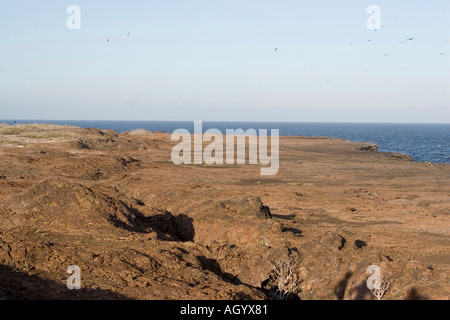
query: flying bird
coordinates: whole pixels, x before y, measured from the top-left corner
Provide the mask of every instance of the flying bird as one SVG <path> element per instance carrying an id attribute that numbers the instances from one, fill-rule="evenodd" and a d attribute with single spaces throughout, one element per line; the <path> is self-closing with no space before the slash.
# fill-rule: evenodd
<path id="1" fill-rule="evenodd" d="M 128 37 L 130 34 L 130 32 L 128 32 L 127 35 Z"/>
<path id="2" fill-rule="evenodd" d="M 410 41 L 411 41 L 415 39 L 416 38 L 408 38 L 405 40 Z"/>
<path id="3" fill-rule="evenodd" d="M 109 38 L 105 37 L 105 39 L 108 43 L 110 41 Z"/>
<path id="4" fill-rule="evenodd" d="M 276 52 L 278 49 L 279 48 L 275 48 L 274 51 Z"/>

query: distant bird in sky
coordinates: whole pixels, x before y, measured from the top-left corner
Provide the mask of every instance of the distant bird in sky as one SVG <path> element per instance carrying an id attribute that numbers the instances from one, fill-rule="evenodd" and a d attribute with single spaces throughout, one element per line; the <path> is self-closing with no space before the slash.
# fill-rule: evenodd
<path id="1" fill-rule="evenodd" d="M 367 41 L 369 42 L 373 41 L 371 40 L 371 39 Z"/>
<path id="2" fill-rule="evenodd" d="M 128 32 L 127 35 L 128 37 L 130 34 L 130 32 Z"/>
<path id="3" fill-rule="evenodd" d="M 408 38 L 405 40 L 410 41 L 411 41 L 415 39 L 416 38 Z"/>
<path id="4" fill-rule="evenodd" d="M 385 53 L 384 56 L 389 56 L 389 54 Z"/>
<path id="5" fill-rule="evenodd" d="M 105 39 L 108 43 L 110 40 L 109 38 L 105 37 Z"/>
<path id="6" fill-rule="evenodd" d="M 444 56 L 446 54 L 444 53 L 440 53 L 441 56 Z"/>
<path id="7" fill-rule="evenodd" d="M 278 49 L 279 48 L 275 48 L 274 51 L 276 52 Z"/>

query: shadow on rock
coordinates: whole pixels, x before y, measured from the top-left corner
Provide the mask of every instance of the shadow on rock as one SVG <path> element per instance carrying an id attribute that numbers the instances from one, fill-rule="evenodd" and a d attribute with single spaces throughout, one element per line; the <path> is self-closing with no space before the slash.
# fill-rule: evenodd
<path id="1" fill-rule="evenodd" d="M 349 281 L 352 275 L 352 273 L 351 272 L 347 272 L 343 278 L 336 286 L 334 290 L 334 292 L 338 300 L 343 300 L 348 286 Z"/>
<path id="2" fill-rule="evenodd" d="M 36 275 L 29 275 L 20 271 L 16 271 L 11 267 L 4 265 L 0 265 L 0 300 L 132 300 L 124 295 L 107 290 L 101 289 L 82 288 L 79 290 L 69 290 L 64 282 L 59 283 L 52 280 L 43 279 Z"/>
<path id="3" fill-rule="evenodd" d="M 197 259 L 203 269 L 210 271 L 221 277 L 221 279 L 227 282 L 237 285 L 241 284 L 241 281 L 235 276 L 229 273 L 224 273 L 219 265 L 216 260 L 208 258 L 204 256 L 198 256 Z"/>
<path id="4" fill-rule="evenodd" d="M 193 223 L 193 219 L 183 214 L 176 216 L 172 215 L 172 213 L 168 211 L 149 216 L 146 216 L 138 210 L 133 208 L 127 208 L 131 213 L 128 218 L 129 223 L 125 223 L 117 219 L 110 218 L 110 222 L 116 227 L 121 228 L 131 232 L 146 233 L 156 232 L 158 240 L 175 241 L 181 241 L 185 242 L 189 241 L 193 241 L 195 234 Z"/>
<path id="5" fill-rule="evenodd" d="M 290 227 L 283 227 L 282 230 L 282 232 L 289 232 L 293 234 L 298 236 L 302 236 L 302 231 L 296 228 Z"/>
<path id="6" fill-rule="evenodd" d="M 374 296 L 367 286 L 367 284 L 365 280 L 364 280 L 360 282 L 360 283 L 350 290 L 349 295 L 350 296 L 352 300 L 374 300 Z"/>
<path id="7" fill-rule="evenodd" d="M 429 300 L 427 299 L 429 298 L 424 295 L 419 294 L 417 289 L 415 288 L 411 288 L 413 289 L 410 289 L 407 296 L 405 300 Z"/>

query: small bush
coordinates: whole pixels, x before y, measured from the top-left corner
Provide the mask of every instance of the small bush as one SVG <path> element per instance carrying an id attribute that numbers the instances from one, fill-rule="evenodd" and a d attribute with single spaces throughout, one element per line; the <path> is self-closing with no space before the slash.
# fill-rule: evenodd
<path id="1" fill-rule="evenodd" d="M 374 288 L 370 290 L 375 297 L 379 300 L 383 299 L 382 298 L 388 290 L 390 286 L 390 281 L 386 280 L 382 280 L 380 281 L 376 281 L 374 285 Z"/>
<path id="2" fill-rule="evenodd" d="M 297 295 L 300 291 L 300 280 L 296 269 L 301 260 L 299 254 L 294 254 L 289 256 L 285 259 L 275 259 L 273 262 L 269 262 L 272 267 L 273 271 L 272 279 L 276 286 L 276 290 L 271 292 L 271 296 L 276 300 L 287 300 L 291 294 Z"/>

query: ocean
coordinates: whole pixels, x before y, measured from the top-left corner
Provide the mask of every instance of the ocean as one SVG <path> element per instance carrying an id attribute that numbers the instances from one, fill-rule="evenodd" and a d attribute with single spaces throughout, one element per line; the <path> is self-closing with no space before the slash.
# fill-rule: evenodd
<path id="1" fill-rule="evenodd" d="M 391 152 L 408 154 L 412 156 L 413 160 L 419 162 L 450 163 L 450 124 L 403 124 L 381 123 L 305 123 L 283 122 L 219 122 L 205 121 L 202 126 L 204 131 L 210 128 L 220 129 L 224 134 L 226 129 L 236 129 L 240 128 L 246 130 L 251 128 L 256 129 L 280 129 L 280 136 L 319 136 L 339 138 L 357 142 L 365 142 L 377 144 L 380 152 Z M 91 128 L 110 129 L 121 132 L 137 129 L 146 129 L 150 131 L 157 131 L 172 132 L 177 129 L 183 128 L 193 132 L 194 122 L 162 121 L 107 121 L 45 120 L 21 120 L 16 123 L 47 123 L 78 126 L 84 128 Z M 0 123 L 15 124 L 10 120 L 0 120 Z"/>

